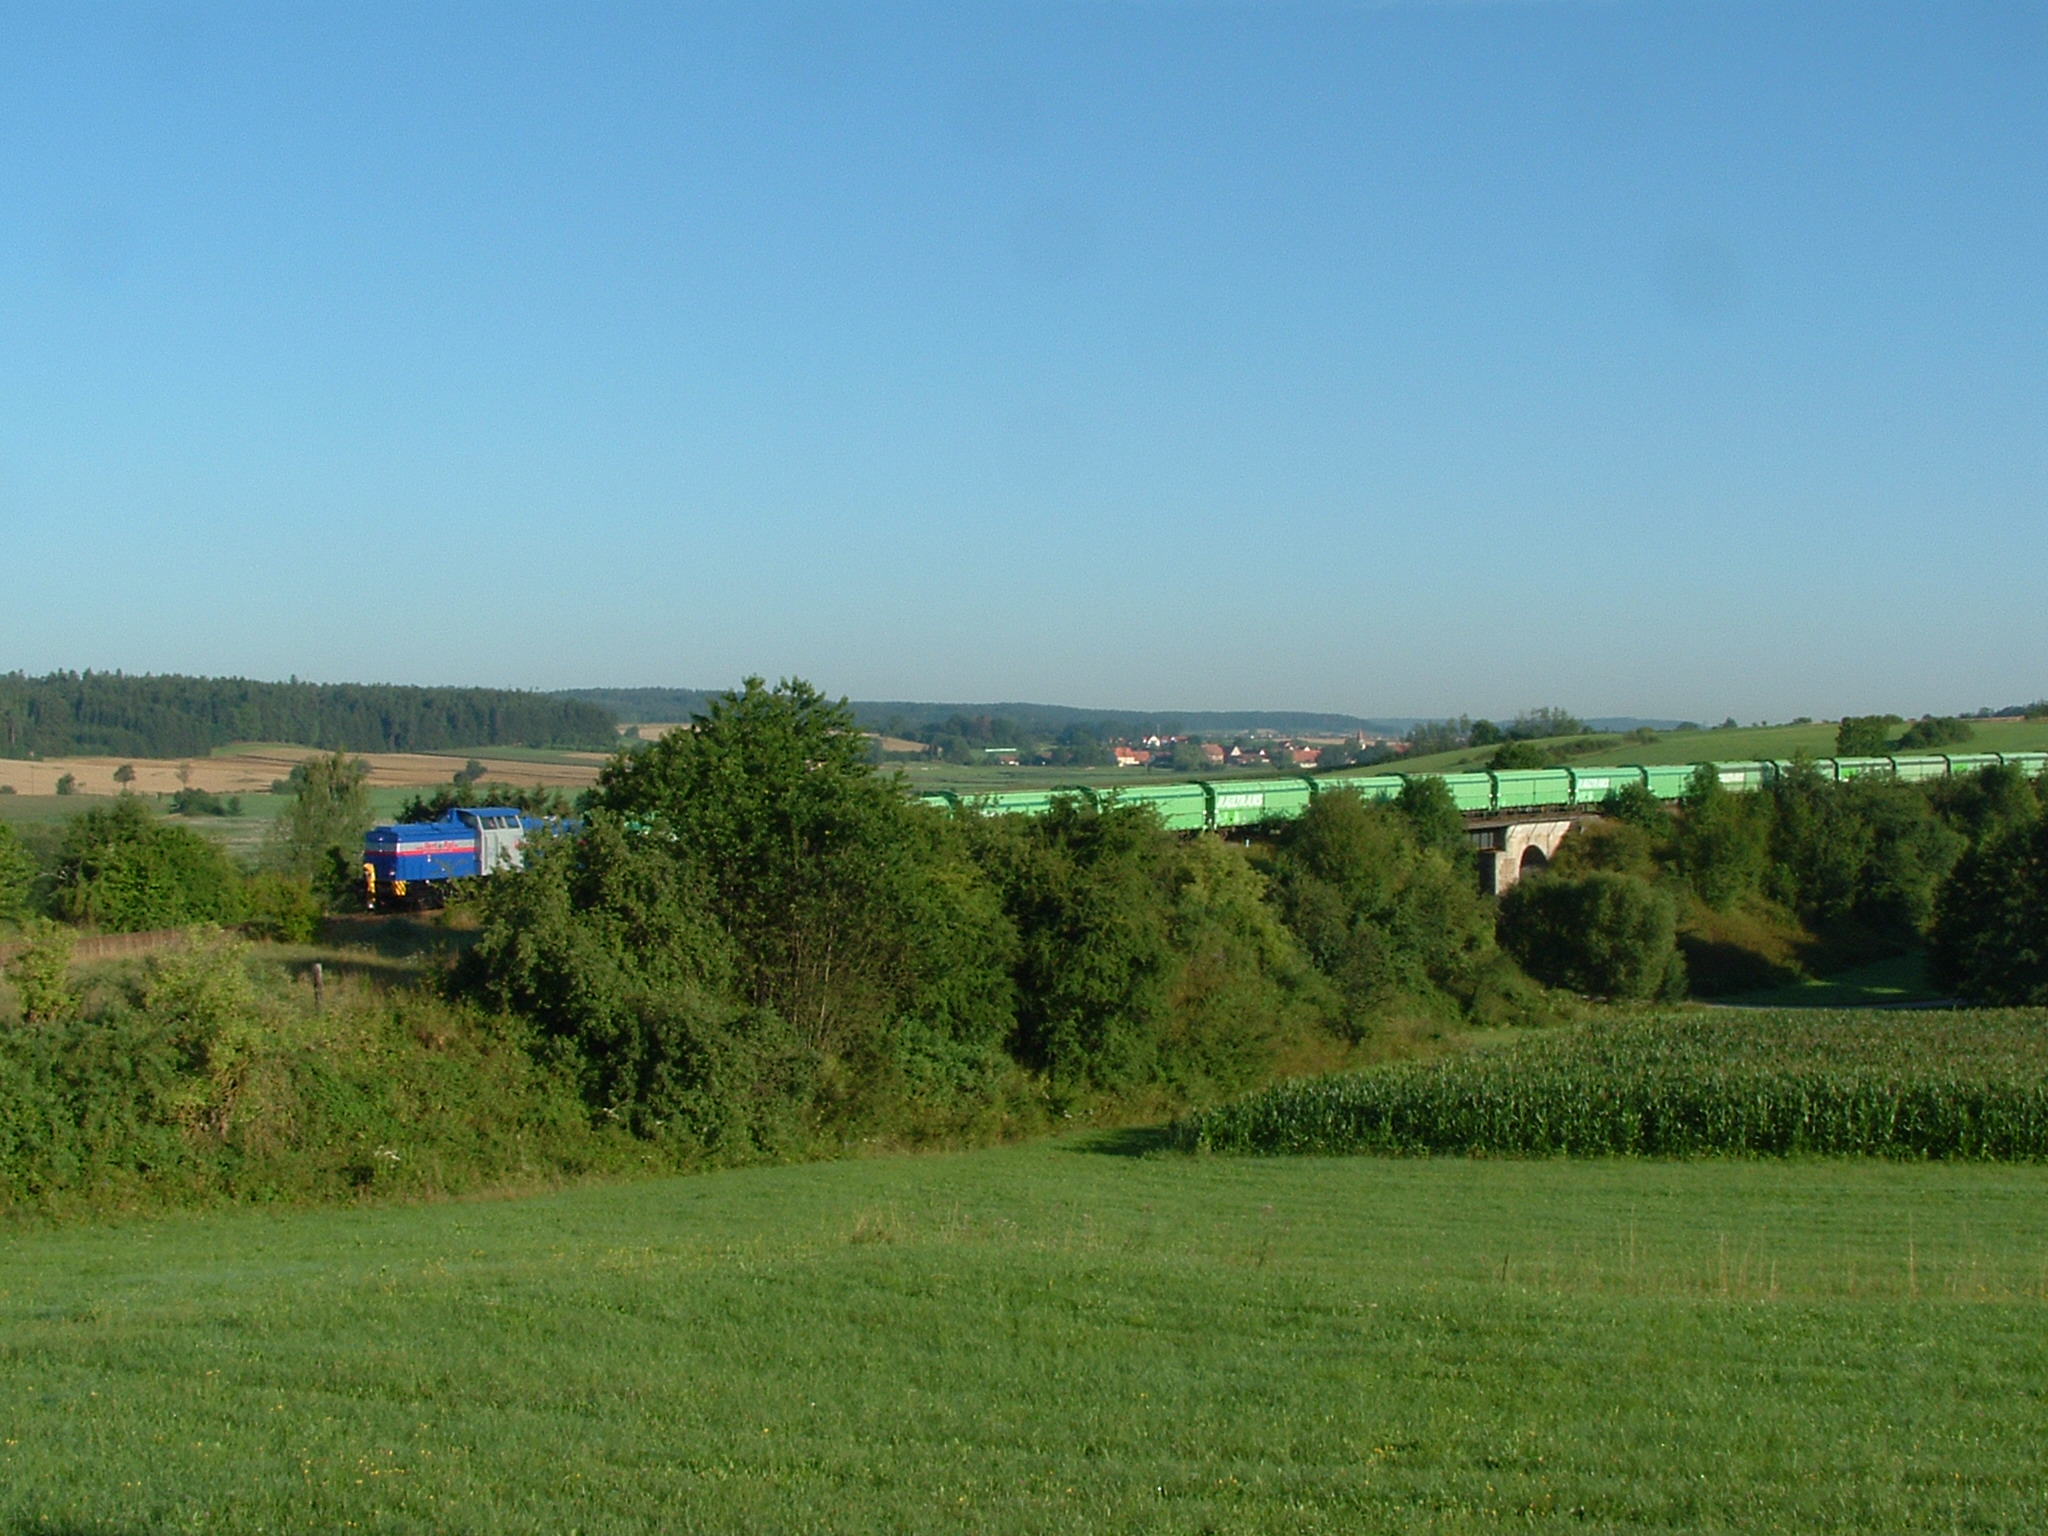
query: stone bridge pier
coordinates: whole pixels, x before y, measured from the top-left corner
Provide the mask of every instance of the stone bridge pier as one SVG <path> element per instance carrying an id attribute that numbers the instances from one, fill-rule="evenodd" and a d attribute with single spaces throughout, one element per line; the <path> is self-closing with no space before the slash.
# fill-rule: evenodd
<path id="1" fill-rule="evenodd" d="M 1546 867 L 1567 835 L 1586 818 L 1551 814 L 1535 819 L 1488 817 L 1467 822 L 1467 835 L 1477 848 L 1483 889 L 1499 897 L 1512 889 L 1524 875 Z"/>

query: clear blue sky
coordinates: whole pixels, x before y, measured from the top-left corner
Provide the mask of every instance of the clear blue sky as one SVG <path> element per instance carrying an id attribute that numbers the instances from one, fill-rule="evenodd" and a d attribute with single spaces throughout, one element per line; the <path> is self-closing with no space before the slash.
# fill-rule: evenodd
<path id="1" fill-rule="evenodd" d="M 901 7 L 49 7 L 0 13 L 0 669 L 73 667 L 531 686 L 728 683 L 754 671 L 863 696 L 1504 715 L 1524 705 L 1707 718 L 1961 709 L 2048 694 L 2048 5 L 947 5 Z"/>

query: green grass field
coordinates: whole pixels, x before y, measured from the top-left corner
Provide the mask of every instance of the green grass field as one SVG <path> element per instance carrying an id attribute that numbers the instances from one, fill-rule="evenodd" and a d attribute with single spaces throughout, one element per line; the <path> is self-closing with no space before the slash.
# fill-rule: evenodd
<path id="1" fill-rule="evenodd" d="M 1817 757 L 1834 755 L 1836 725 L 1829 723 L 1803 725 L 1765 726 L 1664 733 L 1649 743 L 1627 742 L 1569 759 L 1570 764 L 1597 765 L 1632 764 L 1655 765 L 1714 760 L 1788 759 L 1801 752 Z M 2048 719 L 1972 721 L 1973 739 L 1951 750 L 1959 752 L 2048 751 Z M 1488 747 L 1431 755 L 1387 766 L 1384 771 L 1450 772 L 1484 767 L 1496 748 Z M 1565 742 L 1541 744 L 1552 747 L 1585 738 L 1567 738 Z"/>
<path id="2" fill-rule="evenodd" d="M 312 1212 L 245 1211 L 85 1229 L 9 1232 L 0 1255 L 0 1530 L 88 1532 L 343 1530 L 491 1532 L 776 1531 L 2033 1531 L 2048 1525 L 2048 1169 L 1823 1162 L 1612 1162 L 1132 1157 L 1129 1140 L 1098 1137 L 999 1151 L 742 1171 L 486 1203 Z"/>

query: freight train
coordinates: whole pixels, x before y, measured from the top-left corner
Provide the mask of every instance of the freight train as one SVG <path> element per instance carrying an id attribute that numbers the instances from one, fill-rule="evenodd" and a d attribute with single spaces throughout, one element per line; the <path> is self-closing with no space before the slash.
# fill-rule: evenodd
<path id="1" fill-rule="evenodd" d="M 1317 795 L 1343 790 L 1375 801 L 1395 799 L 1411 775 L 1375 771 L 1292 777 L 1230 779 L 1105 788 L 1067 787 L 972 796 L 933 791 L 919 796 L 928 804 L 986 814 L 1041 814 L 1061 796 L 1151 806 L 1169 829 L 1220 831 L 1297 818 Z M 1699 764 L 1600 766 L 1476 771 L 1433 775 L 1446 785 L 1458 810 L 1472 817 L 1559 809 L 1589 811 L 1630 785 L 1643 785 L 1658 800 L 1673 801 L 1682 796 Z M 1878 774 L 1913 783 L 1970 773 L 2005 763 L 2031 776 L 2048 769 L 2048 752 L 1828 758 L 1802 761 L 1825 778 L 1844 780 Z M 1792 761 L 1745 760 L 1711 763 L 1720 782 L 1731 791 L 1760 790 L 1796 767 Z"/>
<path id="2" fill-rule="evenodd" d="M 1365 772 L 1102 787 L 1066 786 L 978 795 L 929 792 L 917 798 L 939 809 L 985 815 L 1042 814 L 1059 798 L 1151 807 L 1168 830 L 1217 832 L 1294 819 L 1320 794 L 1350 792 L 1375 801 L 1395 799 L 1412 774 Z M 372 910 L 439 905 L 451 881 L 523 866 L 525 837 L 538 829 L 569 830 L 575 824 L 536 818 L 504 806 L 453 810 L 444 822 L 379 826 L 366 836 L 362 863 L 365 900 Z M 1639 785 L 1660 801 L 1678 800 L 1699 766 L 1710 766 L 1730 791 L 1762 790 L 1796 767 L 1791 761 L 1748 760 L 1704 764 L 1601 766 L 1476 771 L 1438 775 L 1459 811 L 1474 817 L 1554 810 L 1591 811 L 1627 787 Z M 1835 781 L 1877 775 L 1920 783 L 2008 764 L 2031 776 L 2048 771 L 2048 752 L 1826 758 L 1805 760 L 1803 765 Z"/>

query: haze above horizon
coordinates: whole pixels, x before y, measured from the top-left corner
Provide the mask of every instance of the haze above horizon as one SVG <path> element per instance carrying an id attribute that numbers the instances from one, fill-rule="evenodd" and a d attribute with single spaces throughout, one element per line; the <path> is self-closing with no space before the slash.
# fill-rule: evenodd
<path id="1" fill-rule="evenodd" d="M 2048 694 L 2039 585 L 2048 508 L 2048 6 L 1714 5 L 792 6 L 493 12 L 399 6 L 14 11 L 0 34 L 0 536 L 9 557 L 0 665 L 531 687 L 715 686 L 758 672 L 865 699 L 1052 699 L 1080 706 L 1498 716 L 1556 701 L 1582 713 L 1712 719 L 1965 710 Z"/>

